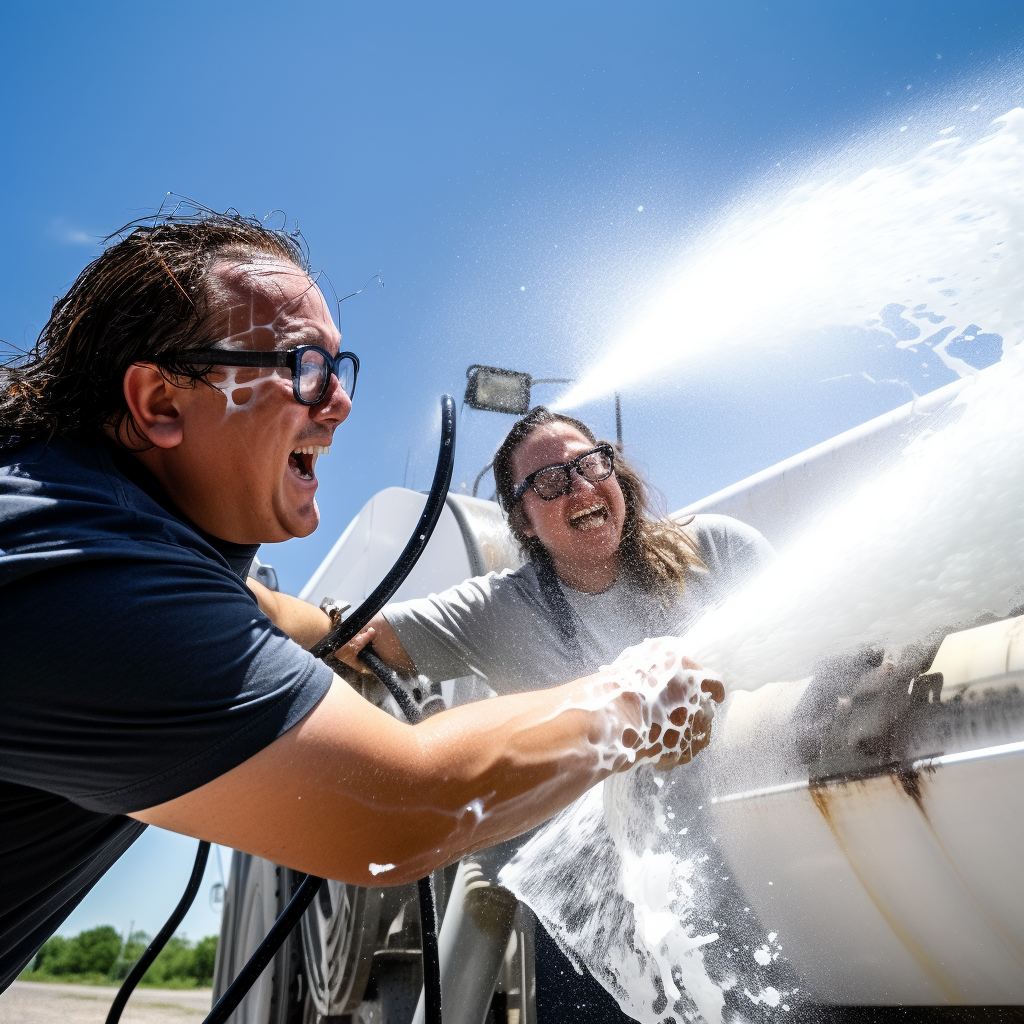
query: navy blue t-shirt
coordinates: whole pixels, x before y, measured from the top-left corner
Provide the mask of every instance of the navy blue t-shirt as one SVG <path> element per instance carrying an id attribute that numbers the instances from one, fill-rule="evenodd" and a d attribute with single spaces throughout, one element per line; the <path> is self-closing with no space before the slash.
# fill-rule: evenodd
<path id="1" fill-rule="evenodd" d="M 9 441 L 0 450 L 0 992 L 11 982 L 95 883 L 146 827 L 125 815 L 183 795 L 242 763 L 292 727 L 320 701 L 331 683 L 332 672 L 282 633 L 262 614 L 243 580 L 256 549 L 208 537 L 185 519 L 138 460 L 101 438 L 24 444 Z"/>

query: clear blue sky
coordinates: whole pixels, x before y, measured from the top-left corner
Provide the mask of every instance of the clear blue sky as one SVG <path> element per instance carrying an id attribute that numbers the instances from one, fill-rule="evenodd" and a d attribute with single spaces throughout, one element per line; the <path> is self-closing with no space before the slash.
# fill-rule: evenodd
<path id="1" fill-rule="evenodd" d="M 264 214 L 277 208 L 299 222 L 318 266 L 345 295 L 380 270 L 385 282 L 343 305 L 345 346 L 359 352 L 364 366 L 355 410 L 320 467 L 322 524 L 316 535 L 263 553 L 277 566 L 284 588 L 296 593 L 363 502 L 388 484 L 427 485 L 433 461 L 435 404 L 443 390 L 461 396 L 469 363 L 506 365 L 542 376 L 575 377 L 636 317 L 697 228 L 773 173 L 791 173 L 851 135 L 958 95 L 976 97 L 983 114 L 1000 115 L 1024 41 L 1024 6 L 1018 1 L 616 3 L 292 3 L 5 2 L 0 27 L 0 206 L 0 338 L 29 344 L 53 302 L 98 249 L 98 240 L 124 222 L 154 210 L 169 190 L 211 206 Z M 923 393 L 953 377 L 879 362 L 872 342 L 851 331 L 844 345 L 720 364 L 713 375 L 652 395 L 637 390 L 623 394 L 626 443 L 675 508 L 903 402 L 907 392 L 857 375 L 898 376 Z M 193 843 L 152 830 L 73 915 L 64 931 L 102 922 L 156 929 L 184 886 Z M 505 416 L 464 413 L 455 483 L 473 480 L 511 423 Z M 194 937 L 217 928 L 204 894 L 185 927 Z M 606 436 L 614 431 L 610 401 L 582 410 Z"/>

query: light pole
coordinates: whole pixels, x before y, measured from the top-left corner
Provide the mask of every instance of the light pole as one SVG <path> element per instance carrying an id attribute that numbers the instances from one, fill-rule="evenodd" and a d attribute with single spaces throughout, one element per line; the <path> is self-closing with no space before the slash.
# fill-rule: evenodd
<path id="1" fill-rule="evenodd" d="M 533 385 L 551 383 L 575 383 L 573 378 L 533 378 L 530 374 L 502 368 L 473 364 L 467 370 L 467 384 L 464 401 L 471 408 L 520 416 L 525 415 L 532 406 L 531 391 Z M 616 447 L 622 451 L 622 421 L 620 395 L 615 391 Z M 480 482 L 493 465 L 493 461 L 482 469 L 474 481 L 471 495 L 476 497 Z"/>

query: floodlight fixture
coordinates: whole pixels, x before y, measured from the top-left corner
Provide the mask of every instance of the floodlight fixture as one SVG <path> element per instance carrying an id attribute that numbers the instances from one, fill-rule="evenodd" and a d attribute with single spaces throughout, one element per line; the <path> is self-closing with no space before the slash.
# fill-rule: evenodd
<path id="1" fill-rule="evenodd" d="M 467 384 L 464 400 L 471 408 L 520 416 L 525 415 L 531 407 L 531 390 L 533 385 L 545 383 L 574 383 L 573 378 L 533 378 L 530 374 L 502 368 L 473 364 L 467 370 Z M 622 422 L 619 392 L 614 391 L 617 449 L 622 451 Z M 479 485 L 484 476 L 493 466 L 490 462 L 477 476 L 472 487 L 472 495 L 476 497 Z"/>
<path id="2" fill-rule="evenodd" d="M 500 368 L 474 364 L 467 369 L 467 385 L 464 400 L 471 408 L 522 416 L 530 410 L 530 396 L 533 380 L 530 374 Z"/>

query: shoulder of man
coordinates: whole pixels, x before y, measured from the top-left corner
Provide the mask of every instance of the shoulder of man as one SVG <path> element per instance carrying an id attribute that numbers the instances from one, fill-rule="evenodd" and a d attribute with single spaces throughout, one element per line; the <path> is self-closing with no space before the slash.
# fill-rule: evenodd
<path id="1" fill-rule="evenodd" d="M 223 562 L 222 556 L 187 524 L 119 470 L 105 444 L 59 438 L 49 442 L 39 441 L 7 446 L 0 453 L 0 585 L 29 574 L 72 562 L 111 557 L 132 558 L 167 558 L 168 547 L 177 548 L 177 559 Z"/>

